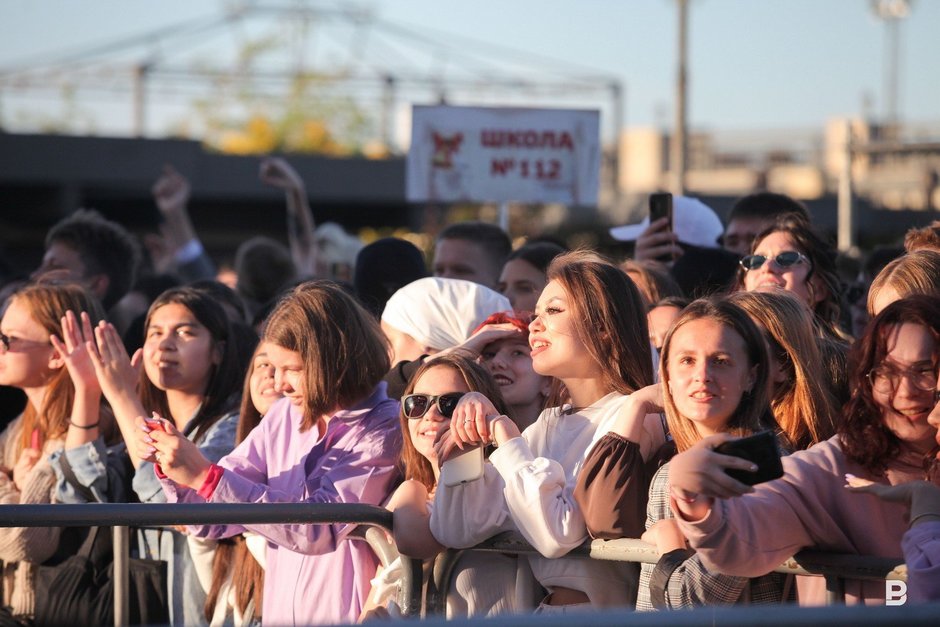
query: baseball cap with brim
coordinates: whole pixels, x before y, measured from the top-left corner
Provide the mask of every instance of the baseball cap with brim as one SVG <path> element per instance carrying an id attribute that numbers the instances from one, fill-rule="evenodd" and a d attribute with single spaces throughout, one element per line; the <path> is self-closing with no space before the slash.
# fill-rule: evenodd
<path id="1" fill-rule="evenodd" d="M 718 241 L 724 230 L 720 219 L 713 210 L 698 199 L 682 196 L 674 196 L 673 201 L 673 228 L 680 242 L 706 248 L 719 248 Z M 613 238 L 622 241 L 629 241 L 636 240 L 649 225 L 650 221 L 648 216 L 639 223 L 611 228 L 610 233 Z"/>

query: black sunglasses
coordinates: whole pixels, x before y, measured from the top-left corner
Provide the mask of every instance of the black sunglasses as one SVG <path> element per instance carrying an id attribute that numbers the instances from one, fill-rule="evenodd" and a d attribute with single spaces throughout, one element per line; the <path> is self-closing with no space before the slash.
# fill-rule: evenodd
<path id="1" fill-rule="evenodd" d="M 454 392 L 436 396 L 425 394 L 413 394 L 406 396 L 402 399 L 402 407 L 405 416 L 410 419 L 418 419 L 423 417 L 436 401 L 438 410 L 442 416 L 448 419 L 452 417 L 460 398 L 466 393 L 462 392 Z"/>
<path id="2" fill-rule="evenodd" d="M 781 268 L 788 268 L 802 262 L 808 260 L 802 253 L 795 251 L 784 251 L 774 257 L 770 258 L 764 255 L 757 254 L 747 255 L 742 258 L 738 263 L 747 271 L 756 270 L 762 267 L 768 259 L 773 259 L 777 266 Z"/>

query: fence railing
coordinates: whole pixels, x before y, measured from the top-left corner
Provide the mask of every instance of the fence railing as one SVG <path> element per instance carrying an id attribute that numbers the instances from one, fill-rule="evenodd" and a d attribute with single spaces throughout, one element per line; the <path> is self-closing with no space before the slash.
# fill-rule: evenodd
<path id="1" fill-rule="evenodd" d="M 129 542 L 128 527 L 217 524 L 328 524 L 341 523 L 364 525 L 366 530 L 353 536 L 367 541 L 384 565 L 399 555 L 379 529 L 392 532 L 392 516 L 389 511 L 375 506 L 356 504 L 323 504 L 285 503 L 281 504 L 110 504 L 0 505 L 0 527 L 39 526 L 113 526 L 114 533 L 115 625 L 125 625 L 128 619 L 127 565 Z M 906 565 L 891 559 L 803 550 L 774 571 L 785 573 L 826 577 L 829 602 L 836 605 L 843 602 L 845 579 L 882 580 L 906 580 Z M 422 604 L 422 569 L 420 561 L 401 556 L 403 569 L 398 601 L 403 615 L 414 617 L 421 615 L 423 608 L 428 616 L 443 615 L 446 595 L 454 565 L 463 551 L 450 550 L 438 557 L 426 601 Z M 660 555 L 653 546 L 634 538 L 605 541 L 599 540 L 586 542 L 561 559 L 597 559 L 656 564 Z M 520 534 L 508 532 L 496 536 L 468 550 L 523 554 L 537 553 Z M 807 614 L 795 614 L 789 624 L 806 622 Z M 730 624 L 739 624 L 730 616 Z"/>
<path id="2" fill-rule="evenodd" d="M 326 524 L 341 523 L 356 524 L 392 530 L 392 514 L 381 507 L 359 504 L 307 504 L 303 503 L 251 504 L 94 504 L 14 505 L 0 505 L 0 527 L 113 526 L 115 595 L 114 616 L 116 625 L 126 625 L 128 621 L 128 556 L 129 540 L 127 526 L 228 524 Z M 422 569 L 420 561 L 401 556 L 403 571 L 398 602 L 404 616 L 418 616 L 421 611 Z M 364 535 L 383 562 L 389 557 L 381 542 L 366 531 Z"/>

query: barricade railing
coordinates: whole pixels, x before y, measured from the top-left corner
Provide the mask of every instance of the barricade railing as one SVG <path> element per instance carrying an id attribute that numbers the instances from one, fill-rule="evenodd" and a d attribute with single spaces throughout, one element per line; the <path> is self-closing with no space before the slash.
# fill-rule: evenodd
<path id="1" fill-rule="evenodd" d="M 18 505 L 0 505 L 0 527 L 62 527 L 113 526 L 115 591 L 114 624 L 120 626 L 128 623 L 128 559 L 129 539 L 128 526 L 232 524 L 355 524 L 384 529 L 390 533 L 392 529 L 392 514 L 381 507 L 359 504 L 315 504 L 293 503 L 239 504 L 140 504 L 95 503 L 90 504 Z M 401 556 L 403 570 L 398 602 L 404 616 L 419 616 L 421 611 L 422 572 L 420 561 Z M 394 558 L 389 547 L 367 531 L 362 535 L 373 547 L 383 564 Z"/>
<path id="2" fill-rule="evenodd" d="M 800 552 L 776 568 L 774 572 L 787 574 L 820 576 L 826 579 L 827 603 L 832 605 L 844 603 L 844 584 L 846 579 L 873 580 L 895 580 L 907 582 L 907 568 L 903 562 L 895 559 L 807 550 Z M 640 540 L 623 538 L 615 540 L 596 540 L 586 542 L 568 553 L 566 557 L 595 559 L 656 564 L 661 556 L 656 547 Z M 426 610 L 428 614 L 443 612 L 447 593 L 454 567 L 463 551 L 449 550 L 439 556 L 433 572 L 433 579 L 428 593 Z M 467 550 L 519 554 L 537 554 L 536 550 L 519 533 L 505 531 Z"/>

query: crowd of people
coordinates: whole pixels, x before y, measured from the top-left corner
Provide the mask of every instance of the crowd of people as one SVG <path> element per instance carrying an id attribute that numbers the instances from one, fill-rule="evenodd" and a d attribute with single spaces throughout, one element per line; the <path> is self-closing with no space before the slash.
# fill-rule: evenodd
<path id="1" fill-rule="evenodd" d="M 445 595 L 447 617 L 524 613 L 565 614 L 609 607 L 647 611 L 734 604 L 822 603 L 824 580 L 773 573 L 774 568 L 803 548 L 907 560 L 909 602 L 940 601 L 940 223 L 908 233 L 903 248 L 875 250 L 851 275 L 799 201 L 764 191 L 739 199 L 724 224 L 699 200 L 676 197 L 673 218 L 611 229 L 613 238 L 634 241 L 632 258 L 613 260 L 546 236 L 516 246 L 494 225 L 471 221 L 448 226 L 437 235 L 430 265 L 411 243 L 390 237 L 364 245 L 335 225 L 316 226 L 302 179 L 284 159 L 261 162 L 260 179 L 286 192 L 287 243 L 256 237 L 239 246 L 233 268 L 219 268 L 204 249 L 188 215 L 189 181 L 168 166 L 152 191 L 163 220 L 161 231 L 139 242 L 120 225 L 91 210 L 77 210 L 49 230 L 42 265 L 28 277 L 11 277 L 0 289 L 0 412 L 7 423 L 1 434 L 0 503 L 9 504 L 108 502 L 371 504 L 392 511 L 392 541 L 400 554 L 432 563 L 446 549 L 468 549 L 505 530 L 520 533 L 537 553 L 463 552 Z M 330 624 L 395 616 L 400 564 L 381 566 L 368 544 L 350 540 L 354 524 L 206 524 L 138 530 L 134 555 L 166 563 L 165 615 L 171 625 Z M 34 624 L 50 593 L 40 574 L 83 546 L 82 536 L 56 527 L 0 528 L 3 596 L 0 624 Z M 564 558 L 588 539 L 641 538 L 659 550 L 657 564 Z M 782 458 L 780 476 L 756 482 L 765 465 L 728 453 L 724 444 L 761 433 Z M 844 590 L 848 602 L 884 604 L 885 582 L 849 579 Z"/>

